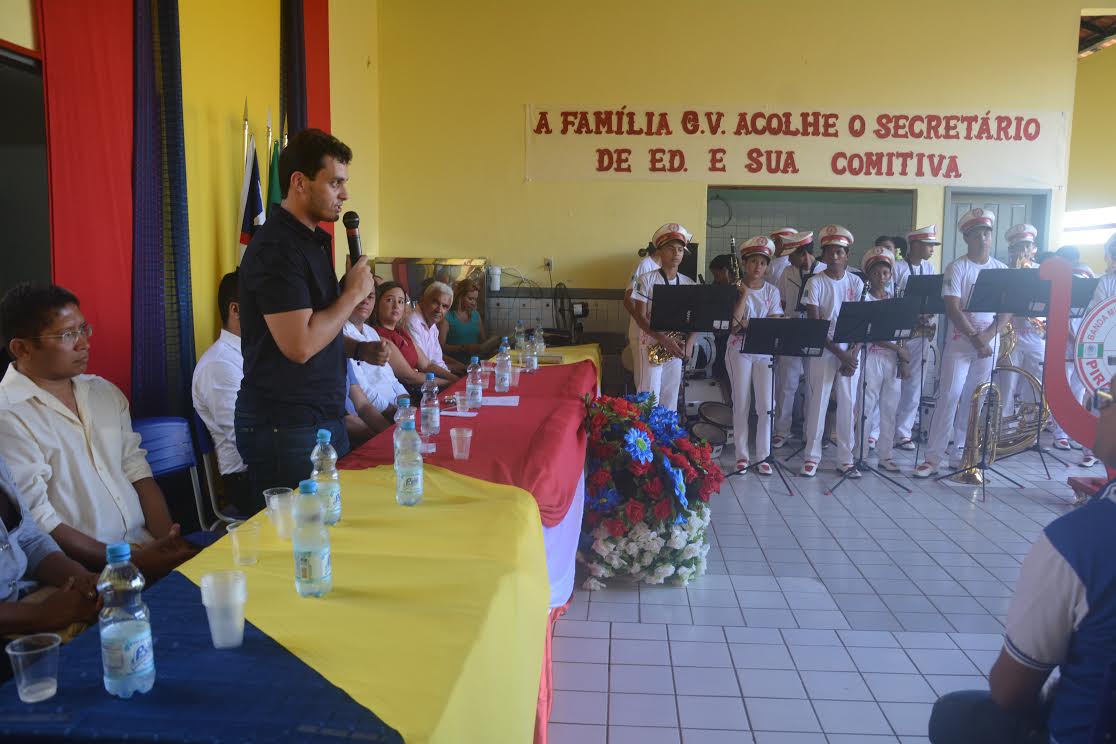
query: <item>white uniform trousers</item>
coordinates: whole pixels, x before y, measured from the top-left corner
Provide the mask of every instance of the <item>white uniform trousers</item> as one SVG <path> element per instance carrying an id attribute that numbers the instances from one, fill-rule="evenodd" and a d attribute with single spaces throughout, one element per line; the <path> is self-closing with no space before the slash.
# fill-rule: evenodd
<path id="1" fill-rule="evenodd" d="M 898 440 L 911 439 L 916 416 L 920 402 L 921 389 L 926 383 L 931 381 L 920 380 L 923 370 L 922 364 L 925 357 L 928 352 L 929 340 L 923 336 L 906 341 L 905 346 L 910 355 L 910 361 L 908 368 L 911 373 L 907 379 L 901 381 L 901 392 L 896 411 L 896 436 Z M 921 422 L 924 427 L 926 422 Z"/>
<path id="2" fill-rule="evenodd" d="M 776 407 L 775 433 L 789 439 L 791 432 L 795 398 L 804 374 L 803 358 L 799 357 L 784 356 L 777 359 L 775 370 L 775 385 Z"/>
<path id="3" fill-rule="evenodd" d="M 1075 398 L 1079 401 L 1087 408 L 1093 410 L 1092 396 L 1087 391 L 1076 372 L 1075 365 L 1068 363 L 1065 366 L 1068 383 Z M 1071 439 L 1068 434 L 1055 418 L 1054 424 L 1053 435 L 1053 439 Z M 1083 447 L 1083 454 L 1090 457 L 1093 453 L 1091 449 L 1087 447 Z"/>
<path id="4" fill-rule="evenodd" d="M 805 459 L 820 464 L 826 414 L 832 390 L 836 390 L 837 406 L 835 425 L 837 462 L 841 467 L 853 463 L 852 449 L 855 436 L 855 404 L 861 371 L 860 366 L 850 378 L 839 374 L 840 363 L 837 357 L 826 349 L 822 356 L 808 359 L 806 366 L 808 383 L 808 403 L 805 427 L 806 444 Z"/>
<path id="5" fill-rule="evenodd" d="M 863 373 L 865 377 L 865 390 L 864 399 L 865 411 L 876 409 L 879 423 L 879 438 L 875 448 L 881 462 L 892 458 L 896 426 L 896 412 L 900 396 L 901 382 L 897 377 L 897 359 L 894 352 L 884 353 L 869 351 Z"/>
<path id="6" fill-rule="evenodd" d="M 634 333 L 629 327 L 628 344 L 632 354 L 632 371 L 635 385 L 637 391 L 646 391 L 648 382 L 645 379 L 647 364 L 646 348 L 642 347 L 640 343 L 640 332 L 638 326 L 631 325 L 635 327 Z"/>
<path id="7" fill-rule="evenodd" d="M 725 359 L 732 388 L 734 444 L 737 460 L 748 459 L 752 462 L 762 461 L 770 455 L 771 423 L 769 412 L 771 401 L 772 374 L 769 367 L 770 357 L 761 355 L 742 354 L 729 346 Z M 748 458 L 749 420 L 748 416 L 753 390 L 755 394 L 755 405 L 757 417 L 755 448 L 756 460 Z"/>
<path id="8" fill-rule="evenodd" d="M 980 383 L 988 381 L 995 361 L 999 338 L 993 340 L 992 355 L 982 359 L 967 338 L 950 338 L 946 343 L 942 360 L 938 393 L 933 419 L 931 424 L 925 460 L 933 464 L 939 463 L 945 456 L 951 433 L 958 448 L 964 446 L 970 409 L 970 403 L 974 390 Z"/>
<path id="9" fill-rule="evenodd" d="M 1010 364 L 1030 373 L 1042 382 L 1042 365 L 1045 352 L 1045 345 L 1039 341 L 1027 343 L 1018 343 L 1009 358 Z M 1009 415 L 1015 408 L 1018 403 L 1025 403 L 1035 402 L 1034 393 L 1030 385 L 1024 382 L 1017 373 L 1003 374 L 1001 397 L 1004 415 Z M 1018 394 L 1019 400 L 1015 400 Z"/>
<path id="10" fill-rule="evenodd" d="M 639 392 L 650 392 L 655 394 L 657 404 L 676 412 L 683 369 L 683 361 L 678 358 L 673 358 L 661 365 L 652 365 L 646 361 L 647 347 L 641 347 L 640 352 L 644 359 L 644 376 L 645 387 L 641 386 Z"/>

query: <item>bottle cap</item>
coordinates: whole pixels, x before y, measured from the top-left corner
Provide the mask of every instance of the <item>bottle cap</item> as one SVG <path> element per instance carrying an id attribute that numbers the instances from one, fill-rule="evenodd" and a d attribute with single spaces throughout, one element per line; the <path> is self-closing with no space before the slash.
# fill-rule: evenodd
<path id="1" fill-rule="evenodd" d="M 309 480 L 304 480 L 299 483 L 299 492 L 303 494 L 316 494 L 318 490 L 317 482 L 307 479 Z"/>
<path id="2" fill-rule="evenodd" d="M 331 431 L 324 429 L 319 429 L 316 434 L 316 438 L 318 443 L 329 443 L 331 440 Z"/>
<path id="3" fill-rule="evenodd" d="M 407 431 L 413 431 L 415 428 L 415 421 L 408 419 L 400 422 L 400 429 Z"/>
<path id="4" fill-rule="evenodd" d="M 509 349 L 508 348 L 506 344 L 502 344 L 499 348 L 499 350 L 501 353 L 505 352 Z"/>
<path id="5" fill-rule="evenodd" d="M 130 560 L 131 545 L 126 542 L 119 542 L 106 545 L 106 563 L 117 563 Z"/>
<path id="6" fill-rule="evenodd" d="M 475 356 L 471 356 L 470 360 L 470 364 L 478 364 L 479 362 L 479 357 L 474 355 Z"/>
<path id="7" fill-rule="evenodd" d="M 429 373 L 426 373 L 426 380 L 429 381 L 433 381 L 435 377 L 435 374 L 431 372 L 427 372 Z"/>

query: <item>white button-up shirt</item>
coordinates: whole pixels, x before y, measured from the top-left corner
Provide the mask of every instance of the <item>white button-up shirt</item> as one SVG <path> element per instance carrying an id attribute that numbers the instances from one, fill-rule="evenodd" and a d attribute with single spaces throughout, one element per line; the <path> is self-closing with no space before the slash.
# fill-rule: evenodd
<path id="1" fill-rule="evenodd" d="M 423 351 L 432 363 L 445 368 L 445 363 L 441 346 L 439 331 L 436 323 L 428 326 L 421 310 L 415 309 L 407 319 L 407 330 L 417 346 Z"/>
<path id="2" fill-rule="evenodd" d="M 376 409 L 381 412 L 393 404 L 399 396 L 408 395 L 406 388 L 399 382 L 389 364 L 376 365 L 361 361 L 356 361 L 353 366 L 355 376 L 362 390 Z M 377 342 L 381 340 L 379 334 L 365 323 L 359 328 L 350 321 L 346 321 L 343 330 L 344 335 L 359 342 Z"/>
<path id="3" fill-rule="evenodd" d="M 206 426 L 214 443 L 219 470 L 222 475 L 245 471 L 245 466 L 236 447 L 234 425 L 235 404 L 243 376 L 243 359 L 240 337 L 226 330 L 222 330 L 218 339 L 200 358 L 194 370 L 192 381 L 192 393 L 194 408 Z"/>
<path id="4" fill-rule="evenodd" d="M 132 428 L 128 402 L 118 387 L 95 375 L 79 375 L 72 380 L 80 418 L 53 395 L 40 388 L 12 364 L 0 384 L 0 448 L 12 472 L 20 497 L 42 531 L 49 533 L 62 522 L 99 541 L 107 543 L 125 541 L 141 545 L 153 539 L 145 527 L 145 518 L 133 483 L 153 475 L 138 436 Z"/>

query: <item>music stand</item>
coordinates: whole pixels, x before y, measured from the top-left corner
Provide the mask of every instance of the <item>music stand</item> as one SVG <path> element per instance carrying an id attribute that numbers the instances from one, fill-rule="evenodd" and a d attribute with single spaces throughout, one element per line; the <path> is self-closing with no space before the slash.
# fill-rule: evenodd
<path id="1" fill-rule="evenodd" d="M 1021 284 L 1014 279 L 1023 270 L 999 269 L 988 269 L 980 272 L 971 292 L 967 306 L 963 309 L 967 312 L 1000 313 L 1012 312 L 1006 308 L 1016 307 L 1026 312 L 1030 305 L 1021 298 L 1013 298 L 1012 293 L 1017 292 Z M 980 470 L 981 500 L 986 500 L 986 471 L 991 471 L 1019 488 L 1024 486 L 993 467 L 987 460 L 988 437 L 991 426 L 991 408 L 986 406 L 980 461 L 974 465 L 958 469 L 935 478 L 938 481 L 968 472 Z M 994 384 L 993 379 L 996 367 L 995 350 L 988 380 L 989 388 Z"/>
<path id="2" fill-rule="evenodd" d="M 689 333 L 698 332 L 726 332 L 730 331 L 736 300 L 740 294 L 734 285 L 654 285 L 650 322 L 651 330 Z"/>
<path id="3" fill-rule="evenodd" d="M 770 437 L 774 434 L 775 414 L 774 371 L 775 356 L 820 357 L 824 350 L 829 321 L 818 319 L 757 318 L 749 320 L 740 353 L 765 355 L 769 357 L 768 367 L 772 377 L 770 388 L 768 417 L 770 422 L 769 439 L 769 453 L 767 457 L 741 470 L 731 473 L 726 476 L 741 475 L 764 463 L 772 464 L 787 490 L 789 495 L 793 495 L 793 491 L 783 472 L 791 470 L 776 459 L 770 446 Z M 742 384 L 751 384 L 750 378 Z"/>
<path id="4" fill-rule="evenodd" d="M 904 292 L 904 297 L 919 297 L 919 315 L 941 315 L 946 313 L 942 291 L 943 274 L 917 275 L 911 274 L 908 279 Z M 920 435 L 915 448 L 915 462 L 918 462 L 923 433 L 928 437 L 928 429 L 924 430 L 922 418 L 922 402 L 924 394 L 925 370 L 927 359 L 927 355 L 924 349 L 920 363 L 918 406 L 918 422 Z M 926 338 L 928 346 L 932 339 L 928 335 Z"/>
<path id="5" fill-rule="evenodd" d="M 865 457 L 865 444 L 867 417 L 864 403 L 867 384 L 865 372 L 868 346 L 871 342 L 894 342 L 909 338 L 918 321 L 919 312 L 922 302 L 915 296 L 892 299 L 847 303 L 842 304 L 834 333 L 834 343 L 860 344 L 860 370 L 861 374 L 859 442 L 857 458 L 837 482 L 824 493 L 831 494 L 856 471 L 872 473 L 909 494 L 911 490 L 877 469 L 867 464 Z"/>
<path id="6" fill-rule="evenodd" d="M 1083 317 L 1088 306 L 1091 302 L 1100 278 L 1093 278 L 1073 276 L 1071 287 L 1071 304 L 1069 318 L 1074 319 Z"/>

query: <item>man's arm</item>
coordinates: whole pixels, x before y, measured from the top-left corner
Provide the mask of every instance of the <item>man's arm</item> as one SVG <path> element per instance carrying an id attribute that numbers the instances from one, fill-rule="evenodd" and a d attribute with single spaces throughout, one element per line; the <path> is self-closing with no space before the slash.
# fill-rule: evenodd
<path id="1" fill-rule="evenodd" d="M 1002 649 L 989 675 L 989 685 L 992 698 L 1001 708 L 1023 716 L 1032 716 L 1037 713 L 1040 704 L 1039 695 L 1046 680 L 1051 673 L 1051 669 L 1041 670 L 1026 666 L 1013 658 L 1006 649 Z"/>
<path id="2" fill-rule="evenodd" d="M 98 571 L 104 567 L 106 556 L 106 548 L 105 544 L 66 524 L 60 522 L 49 534 L 66 554 L 91 570 Z"/>
<path id="3" fill-rule="evenodd" d="M 132 483 L 137 493 L 144 516 L 146 529 L 156 538 L 162 538 L 168 535 L 173 524 L 163 492 L 153 477 L 148 477 Z"/>

